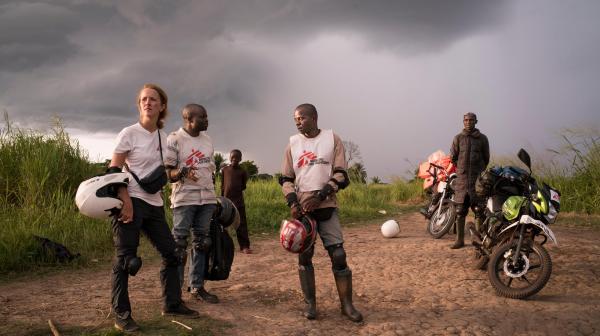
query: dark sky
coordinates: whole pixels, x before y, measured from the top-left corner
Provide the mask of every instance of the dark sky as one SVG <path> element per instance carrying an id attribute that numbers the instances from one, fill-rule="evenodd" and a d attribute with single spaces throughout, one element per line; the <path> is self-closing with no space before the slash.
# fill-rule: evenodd
<path id="1" fill-rule="evenodd" d="M 46 129 L 54 115 L 61 117 L 69 132 L 87 148 L 93 161 L 110 155 L 116 133 L 137 120 L 135 97 L 143 82 L 156 82 L 170 95 L 167 131 L 180 127 L 180 108 L 191 101 L 205 105 L 209 114 L 209 131 L 219 152 L 239 148 L 265 172 L 277 172 L 288 137 L 296 132 L 292 119 L 294 107 L 307 101 L 318 106 L 320 128 L 332 128 L 343 138 L 359 145 L 368 174 L 386 179 L 405 172 L 438 148 L 447 151 L 453 136 L 460 131 L 462 115 L 469 110 L 478 114 L 480 129 L 489 136 L 493 154 L 513 155 L 521 146 L 540 153 L 558 144 L 562 128 L 598 127 L 600 60 L 600 2 L 579 0 L 463 1 L 242 0 L 234 1 L 70 1 L 0 1 L 0 108 L 8 111 L 10 120 L 23 127 Z"/>

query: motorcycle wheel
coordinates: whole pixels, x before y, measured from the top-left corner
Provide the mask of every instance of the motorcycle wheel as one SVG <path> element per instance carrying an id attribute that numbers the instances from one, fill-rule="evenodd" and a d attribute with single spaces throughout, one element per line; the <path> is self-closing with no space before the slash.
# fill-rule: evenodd
<path id="1" fill-rule="evenodd" d="M 499 296 L 515 299 L 523 299 L 535 294 L 541 290 L 549 280 L 552 270 L 552 262 L 549 254 L 543 246 L 536 242 L 523 243 L 521 249 L 521 254 L 516 266 L 513 263 L 512 257 L 518 241 L 512 240 L 501 245 L 496 248 L 491 257 L 488 266 L 488 276 L 492 286 Z"/>
<path id="2" fill-rule="evenodd" d="M 434 213 L 430 219 L 427 226 L 427 231 L 433 238 L 438 239 L 444 236 L 450 229 L 454 223 L 456 216 L 455 204 L 451 202 L 447 202 L 442 205 L 442 206 L 439 216 L 437 210 Z"/>

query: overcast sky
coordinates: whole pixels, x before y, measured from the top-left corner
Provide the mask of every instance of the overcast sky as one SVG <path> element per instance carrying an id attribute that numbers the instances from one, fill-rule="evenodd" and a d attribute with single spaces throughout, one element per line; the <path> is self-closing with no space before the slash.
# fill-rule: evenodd
<path id="1" fill-rule="evenodd" d="M 559 144 L 558 134 L 564 127 L 598 127 L 600 120 L 600 0 L 449 1 L 274 0 L 200 1 L 105 1 L 67 0 L 63 1 L 0 1 L 0 109 L 6 109 L 11 121 L 22 127 L 48 129 L 53 115 L 61 117 L 70 134 L 88 150 L 92 161 L 110 158 L 117 132 L 137 121 L 136 96 L 143 83 L 154 82 L 166 89 L 170 100 L 166 131 L 176 130 L 181 124 L 180 109 L 188 102 L 202 103 L 209 111 L 209 132 L 219 152 L 240 148 L 246 159 L 255 160 L 261 172 L 277 173 L 288 137 L 296 132 L 292 117 L 294 108 L 300 103 L 314 103 L 319 111 L 319 127 L 334 129 L 342 138 L 358 144 L 368 174 L 386 179 L 403 174 L 438 148 L 448 152 L 452 137 L 462 129 L 462 115 L 469 110 L 479 115 L 478 128 L 489 137 L 492 154 L 512 155 L 521 147 L 539 152 Z"/>

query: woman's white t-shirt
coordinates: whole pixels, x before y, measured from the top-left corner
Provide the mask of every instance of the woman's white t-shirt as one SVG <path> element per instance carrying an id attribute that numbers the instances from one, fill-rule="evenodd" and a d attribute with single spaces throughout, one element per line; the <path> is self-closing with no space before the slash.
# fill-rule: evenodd
<path id="1" fill-rule="evenodd" d="M 150 132 L 145 129 L 138 123 L 123 129 L 117 136 L 114 152 L 118 154 L 127 153 L 125 161 L 130 171 L 134 172 L 137 176 L 141 179 L 150 173 L 158 166 L 163 164 L 159 150 L 160 146 L 157 131 L 161 137 L 163 156 L 166 154 L 166 134 L 160 130 Z M 163 201 L 160 191 L 154 194 L 149 194 L 142 189 L 134 178 L 130 176 L 128 188 L 129 196 L 141 199 L 154 206 L 163 206 Z"/>

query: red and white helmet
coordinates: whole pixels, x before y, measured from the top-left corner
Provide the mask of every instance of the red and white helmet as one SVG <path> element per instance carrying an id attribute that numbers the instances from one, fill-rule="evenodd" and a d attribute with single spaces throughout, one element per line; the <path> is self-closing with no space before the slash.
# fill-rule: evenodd
<path id="1" fill-rule="evenodd" d="M 77 206 L 81 214 L 94 218 L 103 219 L 115 214 L 122 208 L 123 202 L 117 196 L 117 186 L 127 186 L 129 182 L 128 173 L 121 173 L 112 173 L 94 177 L 82 182 L 77 189 L 75 200 Z"/>
<path id="2" fill-rule="evenodd" d="M 313 245 L 316 239 L 316 233 L 317 225 L 315 220 L 309 216 L 305 215 L 298 219 L 287 219 L 282 221 L 280 233 L 280 241 L 283 248 L 292 253 L 302 253 Z"/>

